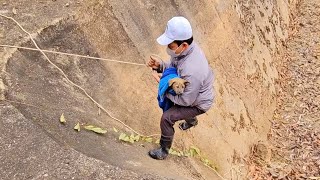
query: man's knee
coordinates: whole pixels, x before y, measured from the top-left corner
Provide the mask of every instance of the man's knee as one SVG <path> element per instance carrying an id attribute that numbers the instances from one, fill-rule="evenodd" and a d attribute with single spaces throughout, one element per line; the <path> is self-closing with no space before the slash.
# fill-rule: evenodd
<path id="1" fill-rule="evenodd" d="M 172 117 L 171 112 L 170 114 L 167 110 L 166 112 L 164 112 L 161 118 L 161 125 L 168 124 L 173 125 L 174 123 L 172 121 L 171 115 Z"/>

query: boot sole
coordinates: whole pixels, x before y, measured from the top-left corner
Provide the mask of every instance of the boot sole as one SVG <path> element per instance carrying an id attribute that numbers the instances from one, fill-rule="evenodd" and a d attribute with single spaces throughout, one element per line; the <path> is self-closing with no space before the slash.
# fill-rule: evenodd
<path id="1" fill-rule="evenodd" d="M 193 127 L 196 127 L 198 123 L 189 127 L 185 129 L 182 127 L 185 122 L 183 122 L 179 124 L 179 129 L 183 130 L 184 131 L 189 129 Z"/>
<path id="2" fill-rule="evenodd" d="M 151 154 L 150 153 L 149 151 L 148 155 L 152 158 L 156 160 L 163 160 L 167 158 L 165 157 L 159 158 Z"/>

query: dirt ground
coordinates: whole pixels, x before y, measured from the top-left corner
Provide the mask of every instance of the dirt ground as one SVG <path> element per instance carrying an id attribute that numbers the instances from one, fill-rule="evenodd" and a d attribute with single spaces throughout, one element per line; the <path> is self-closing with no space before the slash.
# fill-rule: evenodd
<path id="1" fill-rule="evenodd" d="M 279 85 L 278 106 L 273 119 L 269 136 L 270 152 L 264 152 L 265 156 L 261 156 L 261 148 L 254 147 L 253 152 L 253 159 L 257 163 L 251 166 L 252 175 L 251 178 L 256 179 L 320 179 L 320 133 L 319 129 L 320 125 L 320 31 L 320 1 L 316 0 L 310 0 L 301 2 L 298 7 L 298 13 L 292 23 L 292 29 L 290 38 L 285 45 L 286 49 L 283 57 L 282 66 L 279 70 L 281 77 L 279 80 Z M 254 157 L 260 153 L 259 159 Z"/>

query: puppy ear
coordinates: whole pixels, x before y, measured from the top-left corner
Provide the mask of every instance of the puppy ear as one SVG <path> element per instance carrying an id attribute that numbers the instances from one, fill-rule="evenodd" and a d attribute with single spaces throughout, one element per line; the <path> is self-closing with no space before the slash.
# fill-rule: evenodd
<path id="1" fill-rule="evenodd" d="M 175 80 L 174 79 L 170 79 L 169 82 L 169 87 L 170 87 L 174 84 Z"/>
<path id="2" fill-rule="evenodd" d="M 185 85 L 189 85 L 191 83 L 186 80 L 183 80 L 183 82 Z"/>

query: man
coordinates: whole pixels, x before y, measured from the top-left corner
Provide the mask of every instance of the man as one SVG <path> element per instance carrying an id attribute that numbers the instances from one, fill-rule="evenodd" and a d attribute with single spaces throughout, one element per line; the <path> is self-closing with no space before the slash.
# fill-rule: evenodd
<path id="1" fill-rule="evenodd" d="M 156 40 L 160 45 L 167 46 L 167 52 L 171 57 L 170 61 L 166 62 L 162 62 L 152 58 L 148 61 L 148 66 L 160 73 L 164 71 L 166 68 L 173 67 L 177 68 L 179 76 L 189 82 L 183 94 L 174 96 L 168 93 L 166 95 L 175 105 L 163 113 L 160 124 L 161 130 L 160 148 L 149 151 L 150 156 L 155 159 L 164 159 L 167 157 L 173 141 L 174 133 L 175 132 L 173 127 L 175 123 L 180 120 L 186 120 L 180 124 L 180 129 L 186 130 L 198 124 L 198 119 L 195 117 L 206 112 L 212 106 L 214 97 L 213 88 L 214 75 L 203 52 L 197 44 L 193 40 L 192 29 L 188 20 L 183 17 L 174 17 L 168 21 L 166 29 L 163 35 L 162 35 Z"/>

